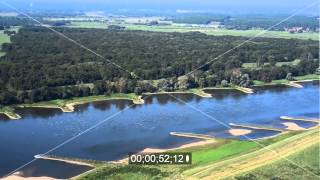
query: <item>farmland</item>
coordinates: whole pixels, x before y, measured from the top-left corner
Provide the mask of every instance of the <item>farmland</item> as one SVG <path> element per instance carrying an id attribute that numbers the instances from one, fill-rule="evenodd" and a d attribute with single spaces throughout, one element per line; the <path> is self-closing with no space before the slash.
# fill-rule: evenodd
<path id="1" fill-rule="evenodd" d="M 147 26 L 149 25 L 136 25 L 127 23 L 121 24 L 109 24 L 102 22 L 86 21 L 88 22 L 72 22 L 69 27 L 92 28 L 108 28 L 108 25 L 118 25 L 126 27 L 127 30 L 140 30 L 144 31 L 167 32 L 182 32 L 180 33 L 198 31 L 209 35 L 222 36 L 226 35 L 235 36 L 239 36 L 252 37 L 256 36 L 261 37 L 278 38 L 282 38 L 291 39 L 289 38 L 306 39 L 319 40 L 318 34 L 314 32 L 309 32 L 294 34 L 288 32 L 282 31 L 270 31 L 264 32 L 266 31 L 258 29 L 250 30 L 234 30 L 219 28 L 199 27 L 183 26 L 175 24 L 169 25 Z"/>

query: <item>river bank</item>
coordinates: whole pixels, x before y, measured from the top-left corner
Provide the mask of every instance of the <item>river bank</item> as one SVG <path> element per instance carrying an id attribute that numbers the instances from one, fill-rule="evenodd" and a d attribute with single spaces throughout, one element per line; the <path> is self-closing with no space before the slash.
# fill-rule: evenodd
<path id="1" fill-rule="evenodd" d="M 2 107 L 4 108 L 0 108 L 0 114 L 4 114 L 6 116 L 10 119 L 14 120 L 16 119 L 20 119 L 21 117 L 20 115 L 14 112 L 14 108 L 10 107 Z"/>
<path id="2" fill-rule="evenodd" d="M 132 93 L 127 94 L 121 93 L 117 93 L 110 95 L 105 96 L 105 95 L 92 96 L 82 97 L 76 97 L 69 99 L 60 99 L 48 101 L 39 102 L 30 104 L 19 104 L 15 105 L 7 106 L 0 108 L 0 114 L 4 114 L 6 116 L 10 119 L 20 119 L 21 117 L 19 114 L 15 113 L 15 108 L 29 108 L 27 107 L 36 108 L 50 108 L 59 109 L 64 112 L 74 112 L 75 106 L 88 103 L 100 101 L 113 100 L 131 100 L 135 104 L 144 104 L 143 96 L 161 94 L 177 94 L 190 93 L 199 96 L 203 98 L 210 98 L 213 96 L 210 94 L 205 92 L 205 90 L 225 90 L 223 89 L 230 90 L 236 90 L 240 91 L 244 93 L 250 94 L 254 93 L 254 90 L 250 88 L 246 88 L 237 86 L 231 86 L 227 87 L 214 87 L 198 88 L 194 88 L 186 90 L 181 90 L 170 92 L 165 92 L 143 93 L 142 97 Z M 306 78 L 301 78 L 301 80 L 290 81 L 284 80 L 280 80 L 275 82 L 267 83 L 255 83 L 254 87 L 269 86 L 282 84 L 287 85 L 293 87 L 300 88 L 304 87 L 297 83 L 302 82 L 308 82 L 317 81 L 314 76 L 310 76 L 311 78 L 309 80 L 307 75 Z"/>
<path id="3" fill-rule="evenodd" d="M 7 116 L 8 118 L 13 119 L 20 119 L 21 117 L 20 115 L 15 112 L 15 108 L 48 108 L 59 109 L 63 112 L 74 112 L 75 108 L 75 106 L 88 103 L 101 101 L 114 100 L 130 100 L 135 104 L 144 104 L 144 99 L 143 101 L 142 96 L 135 95 L 134 93 L 127 94 L 119 93 L 115 93 L 117 94 L 107 95 L 109 96 L 101 95 L 97 96 L 77 97 L 69 99 L 62 99 L 47 101 L 40 102 L 29 104 L 20 104 L 16 105 L 8 106 L 5 107 L 0 109 L 0 113 L 1 113 Z"/>

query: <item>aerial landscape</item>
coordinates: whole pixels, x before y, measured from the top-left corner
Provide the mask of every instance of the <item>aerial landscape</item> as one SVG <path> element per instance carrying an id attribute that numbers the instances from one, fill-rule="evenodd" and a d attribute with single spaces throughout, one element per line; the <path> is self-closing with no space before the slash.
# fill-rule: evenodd
<path id="1" fill-rule="evenodd" d="M 318 180 L 320 175 L 320 94 L 319 87 L 320 77 L 319 44 L 320 2 L 311 0 L 299 1 L 280 0 L 260 1 L 250 0 L 246 1 L 234 0 L 217 1 L 139 0 L 128 1 L 98 0 L 42 1 L 20 0 L 0 1 L 0 180 L 36 179 L 43 180 L 66 179 L 80 180 L 111 179 L 117 180 L 164 179 L 289 180 Z"/>

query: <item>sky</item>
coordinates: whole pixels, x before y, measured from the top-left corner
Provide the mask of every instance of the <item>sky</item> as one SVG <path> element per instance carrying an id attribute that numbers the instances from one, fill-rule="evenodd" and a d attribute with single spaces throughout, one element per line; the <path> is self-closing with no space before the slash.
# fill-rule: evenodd
<path id="1" fill-rule="evenodd" d="M 289 14 L 296 10 L 304 7 L 315 2 L 320 2 L 317 0 L 0 0 L 0 2 L 4 1 L 21 10 L 53 10 L 60 11 L 58 10 L 89 11 L 120 11 L 151 11 L 166 12 L 189 13 L 200 12 L 233 13 L 248 13 L 246 14 L 255 13 L 255 14 L 276 13 Z M 303 13 L 307 14 L 318 14 L 319 10 L 317 5 Z M 0 4 L 0 10 L 8 9 L 3 4 Z"/>

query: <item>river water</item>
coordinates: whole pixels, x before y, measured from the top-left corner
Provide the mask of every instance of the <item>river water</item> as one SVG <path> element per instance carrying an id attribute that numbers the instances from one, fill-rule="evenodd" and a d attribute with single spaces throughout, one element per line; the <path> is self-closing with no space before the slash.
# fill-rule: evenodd
<path id="1" fill-rule="evenodd" d="M 256 93 L 247 95 L 238 91 L 228 90 L 208 90 L 207 92 L 213 94 L 213 98 L 203 98 L 190 94 L 175 94 L 174 96 L 189 104 L 185 104 L 168 95 L 154 95 L 145 97 L 145 105 L 135 105 L 131 108 L 124 111 L 86 134 L 50 153 L 52 155 L 99 160 L 116 160 L 124 157 L 130 152 L 138 152 L 148 147 L 161 148 L 175 147 L 195 140 L 194 139 L 170 136 L 170 132 L 202 133 L 218 137 L 247 139 L 244 137 L 234 137 L 227 132 L 230 123 L 265 126 L 280 128 L 286 128 L 282 123 L 287 121 L 280 120 L 279 116 L 294 116 L 319 117 L 319 82 L 303 83 L 304 88 L 294 88 L 283 86 L 273 86 L 261 88 L 256 88 Z M 77 106 L 74 113 L 64 113 L 57 109 L 25 108 L 16 110 L 23 118 L 19 120 L 9 120 L 0 115 L 0 177 L 33 159 L 34 155 L 41 154 L 46 152 L 57 145 L 88 128 L 132 104 L 132 102 L 124 100 L 112 100 L 110 101 L 98 102 Z M 24 176 L 48 176 L 58 178 L 68 178 L 90 169 L 84 166 L 72 165 L 55 161 L 39 160 L 23 169 Z M 253 138 L 259 138 L 274 135 L 278 132 L 256 130 L 246 136 Z M 302 127 L 313 127 L 315 123 L 294 121 Z M 204 112 L 212 117 L 206 116 L 199 111 Z M 197 110 L 190 108 L 189 106 L 196 108 Z"/>

